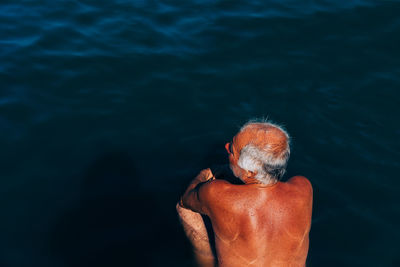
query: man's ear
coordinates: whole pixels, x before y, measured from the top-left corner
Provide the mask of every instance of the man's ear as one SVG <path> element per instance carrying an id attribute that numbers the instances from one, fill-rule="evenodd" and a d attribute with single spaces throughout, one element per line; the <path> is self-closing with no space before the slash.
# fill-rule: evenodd
<path id="1" fill-rule="evenodd" d="M 255 177 L 257 174 L 257 172 L 249 171 L 247 171 L 247 178 L 255 178 Z"/>

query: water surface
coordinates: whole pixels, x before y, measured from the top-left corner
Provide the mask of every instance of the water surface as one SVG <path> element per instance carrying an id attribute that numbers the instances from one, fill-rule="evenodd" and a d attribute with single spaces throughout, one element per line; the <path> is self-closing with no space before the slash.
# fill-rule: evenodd
<path id="1" fill-rule="evenodd" d="M 171 1 L 2 1 L 0 5 L 0 112 L 1 212 L 0 265 L 9 266 L 191 266 L 190 250 L 177 221 L 174 205 L 185 187 L 198 171 L 213 164 L 227 162 L 223 146 L 249 118 L 267 117 L 284 125 L 292 137 L 292 154 L 286 178 L 298 174 L 307 175 L 314 187 L 314 210 L 308 266 L 399 266 L 399 183 L 397 176 L 399 168 L 400 40 L 400 3 L 396 1 L 238 1 L 193 1 L 182 3 Z"/>

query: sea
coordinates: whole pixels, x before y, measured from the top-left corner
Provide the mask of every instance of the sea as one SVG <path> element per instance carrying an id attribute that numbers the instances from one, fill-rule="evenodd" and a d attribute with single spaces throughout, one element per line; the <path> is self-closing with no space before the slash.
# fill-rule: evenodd
<path id="1" fill-rule="evenodd" d="M 307 266 L 400 266 L 400 189 L 399 170 L 400 148 L 400 1 L 342 0 L 249 0 L 245 1 L 215 0 L 162 1 L 152 0 L 0 0 L 0 267 L 194 266 L 190 246 L 183 233 L 175 209 L 175 204 L 191 180 L 204 168 L 229 162 L 224 146 L 249 119 L 262 118 L 283 125 L 290 135 L 292 151 L 285 180 L 294 175 L 304 175 L 312 182 L 314 193 L 313 215 Z"/>

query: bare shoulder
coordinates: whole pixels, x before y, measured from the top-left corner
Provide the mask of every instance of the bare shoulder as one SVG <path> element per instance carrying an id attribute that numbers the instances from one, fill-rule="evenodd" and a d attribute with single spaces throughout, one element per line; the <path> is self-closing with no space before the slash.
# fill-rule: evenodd
<path id="1" fill-rule="evenodd" d="M 199 197 L 203 199 L 204 200 L 213 200 L 216 198 L 223 196 L 226 192 L 226 191 L 233 185 L 228 182 L 224 180 L 218 179 L 214 179 L 216 180 L 211 180 L 203 184 L 199 189 Z"/>
<path id="2" fill-rule="evenodd" d="M 313 194 L 312 193 L 313 190 L 311 182 L 306 177 L 302 176 L 294 176 L 288 180 L 288 183 L 297 187 L 299 190 Z"/>

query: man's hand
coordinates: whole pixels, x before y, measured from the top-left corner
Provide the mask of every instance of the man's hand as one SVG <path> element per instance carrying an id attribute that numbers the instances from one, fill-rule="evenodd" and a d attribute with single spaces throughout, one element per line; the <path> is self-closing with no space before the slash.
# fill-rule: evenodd
<path id="1" fill-rule="evenodd" d="M 206 168 L 208 169 L 204 169 L 197 175 L 196 179 L 200 181 L 201 182 L 205 182 L 209 180 L 214 180 L 215 178 L 210 168 Z"/>
<path id="2" fill-rule="evenodd" d="M 232 176 L 232 173 L 229 164 L 225 164 L 223 165 L 215 165 L 211 167 L 211 169 L 215 178 L 218 179 L 223 179 L 227 177 Z"/>

